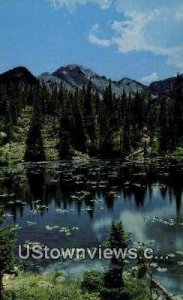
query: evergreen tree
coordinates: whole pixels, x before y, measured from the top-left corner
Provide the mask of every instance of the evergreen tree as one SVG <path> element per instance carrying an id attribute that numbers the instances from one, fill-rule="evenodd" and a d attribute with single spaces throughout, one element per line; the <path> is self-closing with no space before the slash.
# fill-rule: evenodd
<path id="1" fill-rule="evenodd" d="M 41 129 L 41 115 L 38 107 L 35 107 L 34 110 L 29 131 L 26 143 L 26 149 L 24 157 L 24 160 L 27 161 L 34 162 L 45 161 L 45 154 L 44 149 L 42 136 Z"/>
<path id="2" fill-rule="evenodd" d="M 120 141 L 121 147 L 121 154 L 123 158 L 129 155 L 131 150 L 131 137 L 130 124 L 128 119 L 126 117 L 124 120 L 123 128 L 121 134 L 121 143 Z"/>
<path id="3" fill-rule="evenodd" d="M 124 286 L 123 273 L 124 265 L 124 261 L 122 257 L 117 258 L 114 254 L 111 260 L 111 265 L 105 276 L 105 285 L 106 289 L 105 294 L 106 299 L 123 299 L 119 296 L 123 290 Z M 113 223 L 112 225 L 110 234 L 106 244 L 110 248 L 114 250 L 114 248 L 116 252 L 120 251 L 120 249 L 123 250 L 127 247 L 127 239 L 123 229 L 123 226 L 121 222 L 120 222 L 116 224 Z"/>
<path id="4" fill-rule="evenodd" d="M 173 122 L 174 126 L 174 136 L 173 145 L 176 146 L 183 146 L 183 77 L 178 74 L 177 76 L 176 83 L 176 94 L 174 108 L 174 118 Z"/>
<path id="5" fill-rule="evenodd" d="M 87 150 L 86 143 L 86 133 L 83 120 L 80 113 L 78 111 L 75 116 L 75 129 L 73 133 L 74 143 L 75 149 L 81 151 L 81 152 L 85 152 Z"/>
<path id="6" fill-rule="evenodd" d="M 108 112 L 109 111 L 110 111 L 110 113 L 113 105 L 113 98 L 112 87 L 112 83 L 110 79 L 109 83 L 109 86 L 105 89 L 103 99 L 104 97 L 104 102 L 106 106 Z"/>
<path id="7" fill-rule="evenodd" d="M 60 133 L 60 138 L 59 151 L 59 155 L 60 159 L 66 159 L 70 158 L 72 154 L 71 143 L 70 137 L 68 131 L 64 131 Z"/>
<path id="8" fill-rule="evenodd" d="M 67 126 L 66 125 L 67 121 L 62 118 L 61 116 L 60 120 L 59 137 L 59 142 L 58 146 L 59 154 L 60 159 L 67 159 L 71 157 L 72 153 L 71 141 L 69 133 L 67 130 Z"/>
<path id="9" fill-rule="evenodd" d="M 167 108 L 167 102 L 165 98 L 163 98 L 162 100 L 161 98 L 161 103 L 159 119 L 159 150 L 161 154 L 165 154 L 170 149 L 172 141 L 172 136 L 170 136 L 170 134 L 169 127 L 172 120 L 170 118 Z"/>
<path id="10" fill-rule="evenodd" d="M 100 101 L 98 93 L 96 92 L 94 96 L 93 94 L 92 100 L 91 115 L 90 122 L 88 130 L 89 131 L 90 145 L 90 153 L 93 155 L 98 155 L 99 153 L 100 144 L 99 142 L 100 138 L 99 131 L 99 120 L 98 109 L 99 101 Z"/>
<path id="11" fill-rule="evenodd" d="M 92 103 L 92 84 L 90 80 L 87 86 L 86 91 L 84 94 L 84 115 L 85 117 L 89 117 L 91 116 L 92 108 L 91 109 Z"/>
<path id="12" fill-rule="evenodd" d="M 93 155 L 109 156 L 120 155 L 124 158 L 132 152 L 144 147 L 143 139 L 145 134 L 148 142 L 148 153 L 150 148 L 155 149 L 151 153 L 162 154 L 173 151 L 178 147 L 183 147 L 183 76 L 178 74 L 175 85 L 169 94 L 158 97 L 152 97 L 147 93 L 143 94 L 139 92 L 127 94 L 124 90 L 122 95 L 118 97 L 112 92 L 113 84 L 111 80 L 102 95 L 98 93 L 94 93 L 92 89 L 93 82 L 89 81 L 87 86 L 80 90 L 76 90 L 74 93 L 65 89 L 61 83 L 60 87 L 54 84 L 48 88 L 43 85 L 28 85 L 24 83 L 10 82 L 8 83 L 0 81 L 0 124 L 2 133 L 4 137 L 0 144 L 12 143 L 19 135 L 19 125 L 28 114 L 31 106 L 35 109 L 27 139 L 25 158 L 26 161 L 36 161 L 45 159 L 42 136 L 41 135 L 42 124 L 44 117 L 51 122 L 54 140 L 58 138 L 59 131 L 59 148 L 67 157 L 67 152 L 62 146 L 70 144 L 71 148 L 79 151 Z M 60 113 L 65 123 L 59 126 L 59 119 Z"/>

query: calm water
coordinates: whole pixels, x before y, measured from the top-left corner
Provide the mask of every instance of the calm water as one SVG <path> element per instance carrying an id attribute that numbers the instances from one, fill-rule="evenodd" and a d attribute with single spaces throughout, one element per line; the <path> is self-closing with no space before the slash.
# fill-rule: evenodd
<path id="1" fill-rule="evenodd" d="M 183 202 L 182 198 L 183 186 L 183 165 L 179 163 L 157 161 L 152 164 L 135 163 L 135 164 L 94 160 L 95 161 L 79 161 L 59 163 L 54 163 L 43 165 L 20 165 L 13 169 L 0 169 L 0 210 L 8 217 L 6 222 L 20 226 L 16 228 L 19 244 L 24 244 L 30 242 L 37 242 L 52 247 L 92 247 L 101 244 L 108 233 L 112 221 L 122 221 L 126 231 L 132 233 L 131 243 L 143 242 L 147 245 L 152 245 L 158 255 L 169 255 L 169 259 L 154 266 L 154 277 L 164 284 L 169 290 L 176 294 L 183 294 L 183 288 L 182 284 L 183 278 L 183 241 L 182 237 L 183 229 Z M 25 270 L 34 269 L 44 271 L 51 271 L 64 268 L 72 276 L 80 276 L 84 270 L 102 268 L 107 267 L 107 262 L 97 260 L 93 261 L 46 262 L 32 262 L 26 263 Z M 130 270 L 132 264 L 127 262 L 126 268 Z M 60 232 L 64 227 L 68 228 L 65 232 Z"/>

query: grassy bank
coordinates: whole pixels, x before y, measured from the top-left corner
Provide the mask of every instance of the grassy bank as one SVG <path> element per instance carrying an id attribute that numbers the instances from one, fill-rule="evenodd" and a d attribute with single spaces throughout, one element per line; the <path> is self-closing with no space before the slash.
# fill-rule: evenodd
<path id="1" fill-rule="evenodd" d="M 5 276 L 4 279 L 5 295 L 4 300 L 13 300 L 11 299 L 20 300 L 70 300 L 72 299 L 79 300 L 83 299 L 88 300 L 93 300 L 102 299 L 100 293 L 101 288 L 102 290 L 102 285 L 101 281 L 102 273 L 98 273 L 99 275 L 94 277 L 95 272 L 88 273 L 82 280 L 77 280 L 73 281 L 68 279 L 66 272 L 59 272 L 51 274 L 44 274 L 40 275 L 36 274 L 27 274 L 23 273 L 13 279 L 9 276 Z M 128 276 L 126 273 L 124 277 L 125 283 L 125 294 L 124 299 L 145 300 L 150 299 L 150 295 L 149 288 L 147 284 L 144 280 L 139 280 Z"/>
<path id="2" fill-rule="evenodd" d="M 63 300 L 69 299 L 82 300 L 80 299 L 90 300 L 99 299 L 98 295 L 94 293 L 83 292 L 79 281 L 68 281 L 67 276 L 64 272 L 58 272 L 56 273 L 47 275 L 29 274 L 22 273 L 18 277 L 14 278 L 8 277 L 10 276 L 5 276 L 4 281 L 5 291 L 5 295 L 4 299 L 7 300 L 13 299 L 22 300 Z"/>
<path id="3" fill-rule="evenodd" d="M 26 149 L 26 142 L 31 123 L 32 112 L 33 108 L 30 106 L 26 106 L 21 112 L 19 117 L 16 122 L 11 129 L 11 140 L 7 143 L 3 143 L 6 138 L 6 134 L 1 125 L 0 127 L 0 166 L 15 164 L 19 162 L 24 162 L 24 157 Z M 59 144 L 59 121 L 58 117 L 46 114 L 44 119 L 41 130 L 44 150 L 45 156 L 46 161 L 58 161 L 59 159 L 58 142 Z M 157 157 L 160 155 L 159 148 L 160 148 L 159 139 L 157 135 L 151 144 L 149 141 L 149 137 L 145 134 L 142 140 L 142 145 L 146 141 L 147 146 L 146 151 L 146 159 Z M 131 160 L 132 159 L 144 159 L 144 149 L 141 145 L 135 149 L 131 149 L 129 153 L 126 158 Z M 166 154 L 170 157 L 174 156 L 173 157 L 180 160 L 183 156 L 183 148 L 178 147 L 173 151 Z M 113 143 L 114 149 L 118 148 L 120 143 L 119 138 L 119 131 L 115 136 Z M 73 157 L 83 157 L 87 156 L 78 151 L 74 150 L 73 153 Z M 120 158 L 117 153 L 116 157 Z"/>

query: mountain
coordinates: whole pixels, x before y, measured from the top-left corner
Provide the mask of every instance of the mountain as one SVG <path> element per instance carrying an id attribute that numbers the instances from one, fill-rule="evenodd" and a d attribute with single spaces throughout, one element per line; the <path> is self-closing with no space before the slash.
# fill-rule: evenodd
<path id="1" fill-rule="evenodd" d="M 50 88 L 52 88 L 56 85 L 60 85 L 61 83 L 68 89 L 73 91 L 76 89 L 81 89 L 88 84 L 90 80 L 92 85 L 93 90 L 98 91 L 96 92 L 102 93 L 106 88 L 109 84 L 110 80 L 104 76 L 100 76 L 95 73 L 94 72 L 79 65 L 67 65 L 66 67 L 62 67 L 57 70 L 51 74 L 49 73 L 43 73 L 39 78 L 40 83 L 45 85 Z M 124 90 L 127 94 L 131 93 L 135 93 L 138 91 L 139 93 L 147 91 L 147 87 L 144 85 L 134 80 L 128 78 L 124 78 L 119 81 L 111 81 L 113 92 L 118 96 L 122 94 Z"/>
<path id="2" fill-rule="evenodd" d="M 166 95 L 172 91 L 175 90 L 176 85 L 176 81 L 177 77 L 170 77 L 170 78 L 163 80 L 152 82 L 149 86 L 149 90 L 151 94 L 156 95 Z M 183 81 L 183 74 L 181 74 L 180 77 Z"/>
<path id="3" fill-rule="evenodd" d="M 36 78 L 27 68 L 23 67 L 18 67 L 1 74 L 0 75 L 0 82 L 6 82 L 21 83 L 31 85 L 44 85 L 51 90 L 55 87 L 60 86 L 61 82 L 65 88 L 71 91 L 75 91 L 77 89 L 82 89 L 88 85 L 90 80 L 92 85 L 93 90 L 98 92 L 103 93 L 105 89 L 109 86 L 110 80 L 104 76 L 100 76 L 94 72 L 88 69 L 76 64 L 72 64 L 64 67 L 59 68 L 55 72 L 51 73 L 46 72 L 42 74 Z M 124 89 L 128 96 L 130 93 L 134 94 L 138 91 L 140 93 L 149 93 L 155 96 L 162 95 L 166 95 L 175 89 L 176 81 L 176 77 L 170 77 L 170 78 L 163 80 L 152 82 L 148 87 L 139 82 L 128 78 L 124 78 L 118 81 L 111 81 L 112 89 L 114 93 L 118 96 L 122 94 Z M 179 76 L 183 81 L 183 74 Z"/>
<path id="4" fill-rule="evenodd" d="M 56 85 L 56 87 L 58 86 L 62 83 L 65 88 L 69 90 L 73 91 L 76 89 L 74 88 L 73 88 L 66 82 L 60 78 L 56 76 L 53 75 L 53 74 L 46 72 L 42 74 L 38 77 L 38 79 L 39 81 L 42 86 L 45 85 L 48 89 L 52 90 Z"/>
<path id="5" fill-rule="evenodd" d="M 29 70 L 24 67 L 18 67 L 1 74 L 0 75 L 0 82 L 5 83 L 11 83 L 9 82 L 16 83 L 21 83 L 31 85 L 38 85 L 39 83 L 38 79 L 33 75 L 32 74 Z"/>

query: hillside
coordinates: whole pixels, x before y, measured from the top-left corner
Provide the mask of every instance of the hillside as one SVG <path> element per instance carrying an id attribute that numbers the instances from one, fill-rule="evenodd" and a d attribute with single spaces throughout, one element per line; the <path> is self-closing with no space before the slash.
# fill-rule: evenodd
<path id="1" fill-rule="evenodd" d="M 63 159 L 69 159 L 77 155 L 86 155 L 90 156 L 129 159 L 136 157 L 147 157 L 157 155 L 182 154 L 183 142 L 183 75 L 163 81 L 152 83 L 149 88 L 133 80 L 126 78 L 119 81 L 111 81 L 89 70 L 77 65 L 70 65 L 59 69 L 52 74 L 45 73 L 39 80 L 35 77 L 25 68 L 19 67 L 0 75 L 0 164 L 6 164 L 12 161 L 43 161 Z"/>
<path id="2" fill-rule="evenodd" d="M 12 83 L 10 82 L 17 84 L 21 83 L 31 85 L 38 85 L 39 83 L 38 79 L 26 68 L 24 67 L 18 67 L 1 74 L 0 75 L 0 82 L 3 83 Z"/>
<path id="3" fill-rule="evenodd" d="M 171 92 L 173 92 L 176 87 L 176 77 L 170 77 L 170 78 L 163 80 L 152 82 L 149 86 L 149 90 L 151 94 L 156 95 L 166 95 Z M 179 76 L 183 78 L 183 74 Z"/>

